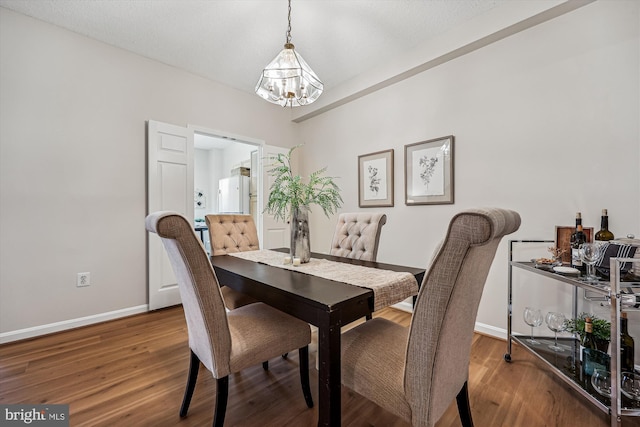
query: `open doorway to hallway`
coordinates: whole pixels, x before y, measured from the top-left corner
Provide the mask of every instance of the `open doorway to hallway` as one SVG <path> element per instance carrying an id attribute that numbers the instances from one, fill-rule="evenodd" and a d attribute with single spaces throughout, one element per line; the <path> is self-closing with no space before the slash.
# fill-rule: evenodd
<path id="1" fill-rule="evenodd" d="M 256 222 L 261 248 L 266 249 L 289 247 L 290 224 L 277 221 L 274 216 L 264 213 L 266 198 L 273 183 L 269 173 L 270 167 L 266 162 L 275 156 L 287 153 L 290 149 L 267 145 L 263 141 L 190 125 L 186 127 L 150 120 L 147 123 L 147 213 L 166 210 L 178 212 L 193 220 L 195 227 L 203 241 L 208 241 L 209 233 L 206 224 L 196 225 L 196 219 L 204 219 L 204 215 L 237 208 L 221 208 L 217 190 L 221 180 L 234 174 L 246 174 L 247 158 L 249 163 L 249 177 L 257 177 L 251 194 L 255 195 L 255 209 L 249 208 L 249 213 L 253 213 L 258 218 Z M 177 283 L 168 258 L 160 240 L 157 236 L 149 236 L 147 254 L 149 308 L 153 310 L 180 303 Z M 201 150 L 198 155 L 197 166 L 194 154 L 196 150 L 195 137 L 199 139 L 197 150 Z"/>
<path id="2" fill-rule="evenodd" d="M 198 131 L 194 132 L 194 222 L 208 252 L 210 251 L 209 235 L 204 218 L 208 214 L 251 214 L 257 226 L 260 222 L 258 211 L 259 176 L 258 165 L 258 159 L 259 145 L 231 137 L 215 135 Z"/>

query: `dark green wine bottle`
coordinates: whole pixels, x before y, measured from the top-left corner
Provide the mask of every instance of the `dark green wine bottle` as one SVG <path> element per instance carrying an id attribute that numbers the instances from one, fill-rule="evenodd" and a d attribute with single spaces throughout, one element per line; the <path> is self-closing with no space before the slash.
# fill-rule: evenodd
<path id="1" fill-rule="evenodd" d="M 601 219 L 601 228 L 595 235 L 594 239 L 598 241 L 609 241 L 614 239 L 614 235 L 608 228 L 608 214 L 607 209 L 603 209 Z"/>
<path id="2" fill-rule="evenodd" d="M 628 321 L 626 312 L 622 312 L 621 315 L 620 333 L 621 363 L 621 372 L 634 372 L 634 339 L 628 334 Z"/>

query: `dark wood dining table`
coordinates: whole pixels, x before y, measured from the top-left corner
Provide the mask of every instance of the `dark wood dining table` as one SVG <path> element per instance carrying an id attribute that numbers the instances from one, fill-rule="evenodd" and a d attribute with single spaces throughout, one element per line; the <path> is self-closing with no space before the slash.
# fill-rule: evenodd
<path id="1" fill-rule="evenodd" d="M 361 318 L 372 314 L 374 305 L 374 294 L 372 290 L 291 270 L 243 259 L 228 255 L 210 257 L 219 282 L 313 325 L 318 328 L 318 359 L 319 363 L 318 426 L 341 426 L 341 327 Z M 426 269 L 408 267 L 377 262 L 363 261 L 312 252 L 311 257 L 393 271 L 412 273 L 420 286 Z M 276 250 L 288 253 L 288 248 Z"/>

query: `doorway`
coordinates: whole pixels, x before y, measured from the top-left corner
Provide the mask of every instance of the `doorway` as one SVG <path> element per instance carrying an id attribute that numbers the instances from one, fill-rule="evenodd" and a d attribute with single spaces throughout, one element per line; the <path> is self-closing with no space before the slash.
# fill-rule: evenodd
<path id="1" fill-rule="evenodd" d="M 262 141 L 189 125 L 185 127 L 149 120 L 147 124 L 147 213 L 158 211 L 174 211 L 184 215 L 195 223 L 197 219 L 203 219 L 207 213 L 215 213 L 221 209 L 218 197 L 219 181 L 234 174 L 249 174 L 249 179 L 253 168 L 255 178 L 253 190 L 246 190 L 255 198 L 254 210 L 249 206 L 249 214 L 254 211 L 261 249 L 288 247 L 289 225 L 275 220 L 274 216 L 263 213 L 272 180 L 268 173 L 269 167 L 266 160 L 281 153 L 287 153 L 288 149 L 267 145 Z M 148 233 L 147 240 L 148 299 L 150 310 L 180 304 L 180 299 L 176 279 L 160 238 Z M 200 171 L 194 173 L 195 166 L 196 136 L 203 141 L 197 145 L 204 153 L 200 153 L 198 163 Z M 203 223 L 202 240 L 208 239 L 209 235 Z M 206 152 L 214 148 L 224 150 L 224 154 Z M 208 157 L 218 157 L 212 167 Z"/>
<path id="2" fill-rule="evenodd" d="M 289 224 L 278 221 L 271 215 L 264 212 L 269 192 L 273 181 L 268 171 L 270 167 L 270 159 L 280 154 L 287 154 L 290 149 L 268 145 L 263 141 L 196 126 L 189 125 L 188 129 L 193 139 L 194 151 L 199 150 L 207 151 L 206 156 L 215 158 L 219 153 L 211 151 L 216 149 L 222 150 L 226 159 L 220 165 L 214 162 L 210 168 L 210 173 L 203 175 L 210 181 L 209 186 L 210 202 L 213 197 L 218 205 L 217 193 L 211 194 L 211 188 L 219 190 L 219 180 L 224 179 L 226 174 L 248 173 L 250 180 L 250 207 L 248 213 L 255 214 L 254 219 L 258 233 L 261 248 L 266 249 L 288 247 L 290 233 Z M 194 210 L 194 220 L 204 218 L 204 214 L 213 212 L 206 212 L 207 208 L 199 211 Z M 194 163 L 194 184 L 201 182 L 199 177 L 197 159 Z M 244 168 L 238 172 L 237 167 Z M 220 210 L 217 204 L 215 209 Z"/>
<path id="3" fill-rule="evenodd" d="M 257 159 L 260 146 L 253 143 L 240 140 L 233 137 L 223 136 L 195 131 L 194 136 L 194 223 L 199 231 L 206 249 L 210 252 L 209 234 L 206 230 L 205 216 L 209 214 L 251 214 L 257 227 L 260 221 L 258 213 L 258 168 Z"/>

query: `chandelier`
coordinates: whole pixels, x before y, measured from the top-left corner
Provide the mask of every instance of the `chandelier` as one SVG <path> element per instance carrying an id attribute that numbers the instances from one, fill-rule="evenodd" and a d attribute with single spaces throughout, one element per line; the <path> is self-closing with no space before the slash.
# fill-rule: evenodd
<path id="1" fill-rule="evenodd" d="M 262 72 L 255 88 L 255 92 L 267 101 L 280 105 L 293 107 L 311 104 L 323 93 L 323 84 L 313 71 L 300 55 L 294 50 L 294 46 L 291 42 L 291 0 L 288 0 L 288 26 L 286 34 L 286 42 L 283 49 L 265 68 Z"/>

